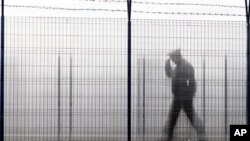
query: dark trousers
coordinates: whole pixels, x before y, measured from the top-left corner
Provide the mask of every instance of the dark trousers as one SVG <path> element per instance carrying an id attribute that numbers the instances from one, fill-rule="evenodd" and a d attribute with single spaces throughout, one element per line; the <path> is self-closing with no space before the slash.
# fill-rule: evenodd
<path id="1" fill-rule="evenodd" d="M 193 105 L 193 98 L 187 98 L 185 99 L 181 98 L 177 98 L 175 97 L 172 102 L 172 103 L 169 115 L 168 127 L 166 128 L 168 137 L 168 141 L 172 140 L 172 139 L 174 128 L 176 124 L 177 119 L 182 108 L 186 114 L 192 125 L 196 130 L 198 134 L 199 138 L 201 141 L 205 140 L 205 127 L 201 120 L 199 118 L 197 114 L 195 113 Z"/>

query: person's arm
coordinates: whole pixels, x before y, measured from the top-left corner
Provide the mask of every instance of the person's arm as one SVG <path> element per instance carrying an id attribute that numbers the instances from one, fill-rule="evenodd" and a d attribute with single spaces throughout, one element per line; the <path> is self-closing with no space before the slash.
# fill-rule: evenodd
<path id="1" fill-rule="evenodd" d="M 196 85 L 195 74 L 194 76 L 195 72 L 194 74 L 194 68 L 191 66 L 189 70 L 189 85 L 192 89 L 193 87 L 193 93 L 197 92 L 196 91 Z"/>
<path id="2" fill-rule="evenodd" d="M 170 59 L 167 59 L 165 65 L 165 72 L 166 74 L 169 78 L 173 78 L 174 73 L 172 68 L 170 64 Z"/>

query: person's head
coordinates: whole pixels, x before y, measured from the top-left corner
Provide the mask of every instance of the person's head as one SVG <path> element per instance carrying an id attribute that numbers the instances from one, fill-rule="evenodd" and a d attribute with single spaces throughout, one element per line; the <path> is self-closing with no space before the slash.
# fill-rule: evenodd
<path id="1" fill-rule="evenodd" d="M 170 59 L 172 59 L 172 60 L 175 64 L 179 64 L 182 58 L 181 54 L 181 50 L 179 49 L 175 49 L 177 50 L 174 50 L 169 53 Z"/>

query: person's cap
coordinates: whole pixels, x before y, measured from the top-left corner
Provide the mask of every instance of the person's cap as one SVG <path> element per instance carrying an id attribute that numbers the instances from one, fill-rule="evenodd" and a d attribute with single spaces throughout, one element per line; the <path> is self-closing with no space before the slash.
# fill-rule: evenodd
<path id="1" fill-rule="evenodd" d="M 181 50 L 180 49 L 176 49 L 167 54 L 171 57 L 176 56 L 181 56 Z"/>

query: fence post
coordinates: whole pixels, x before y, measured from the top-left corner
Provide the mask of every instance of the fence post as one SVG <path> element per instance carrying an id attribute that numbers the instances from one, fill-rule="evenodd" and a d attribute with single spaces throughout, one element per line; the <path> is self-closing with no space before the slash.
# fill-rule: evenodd
<path id="1" fill-rule="evenodd" d="M 227 132 L 228 128 L 227 125 L 228 127 L 227 123 L 228 125 L 227 119 L 228 115 L 227 114 L 228 104 L 227 104 L 228 90 L 227 92 L 228 88 L 228 81 L 227 74 L 228 76 L 227 67 L 227 56 L 225 56 L 225 103 L 224 101 L 225 105 L 225 120 L 224 118 L 225 122 L 225 134 L 227 137 Z M 227 139 L 226 137 L 225 139 Z"/>
<path id="2" fill-rule="evenodd" d="M 5 41 L 4 34 L 4 21 L 5 23 L 4 18 L 4 0 L 2 0 L 2 7 L 1 11 L 2 9 L 1 22 L 1 84 L 0 88 L 1 98 L 1 106 L 0 104 L 1 108 L 0 123 L 1 128 L 0 126 L 0 140 L 4 141 L 4 39 Z"/>
<path id="3" fill-rule="evenodd" d="M 250 53 L 249 55 L 250 51 L 250 31 L 249 16 L 250 7 L 248 6 L 249 2 L 249 0 L 245 0 L 245 6 L 246 14 L 247 30 L 247 99 L 246 97 L 247 103 L 247 124 L 250 125 Z"/>
<path id="4" fill-rule="evenodd" d="M 138 65 L 137 70 L 137 78 L 138 76 L 137 80 L 138 78 L 137 91 L 138 89 L 137 94 L 138 92 L 137 99 L 137 135 L 140 135 L 141 131 L 140 130 L 141 126 L 140 122 L 141 116 L 141 111 L 140 113 L 141 108 L 141 104 L 140 99 L 141 96 L 140 95 L 141 91 L 140 86 L 141 86 L 140 77 L 140 59 L 137 59 L 137 67 Z"/>
<path id="5" fill-rule="evenodd" d="M 72 98 L 73 100 L 72 95 L 73 90 L 72 87 L 72 59 L 70 56 L 70 100 L 69 107 L 70 105 L 69 110 L 69 141 L 72 141 Z"/>
<path id="6" fill-rule="evenodd" d="M 127 49 L 128 53 L 128 118 L 127 116 L 128 120 L 128 141 L 131 141 L 131 10 L 132 0 L 127 0 L 127 4 L 128 18 L 128 51 Z"/>
<path id="7" fill-rule="evenodd" d="M 145 141 L 145 58 L 143 58 L 143 141 Z"/>
<path id="8" fill-rule="evenodd" d="M 206 78 L 205 71 L 206 73 L 205 62 L 205 58 L 203 61 L 203 122 L 205 127 L 206 123 L 205 125 L 206 121 L 206 102 L 205 104 L 206 100 Z"/>
<path id="9" fill-rule="evenodd" d="M 61 87 L 60 78 L 61 80 L 60 75 L 61 75 L 60 68 L 61 67 L 60 64 L 60 55 L 58 58 L 58 141 L 62 140 L 60 139 L 61 129 L 61 121 L 60 123 L 61 117 L 61 110 L 60 112 L 61 101 L 60 88 L 61 90 L 60 85 Z"/>

